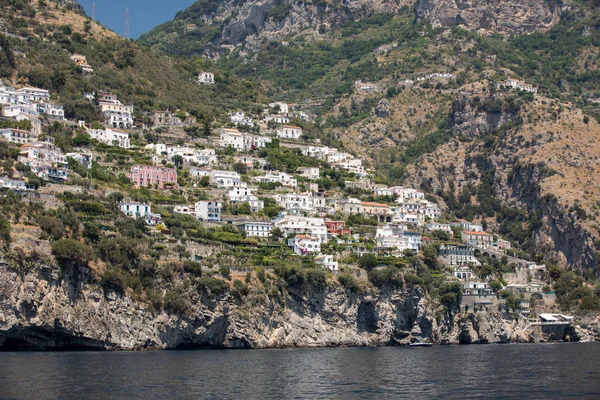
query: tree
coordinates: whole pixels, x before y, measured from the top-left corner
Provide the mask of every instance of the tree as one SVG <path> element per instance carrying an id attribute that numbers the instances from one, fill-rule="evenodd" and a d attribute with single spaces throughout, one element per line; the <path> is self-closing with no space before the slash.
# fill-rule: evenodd
<path id="1" fill-rule="evenodd" d="M 88 264 L 93 258 L 94 253 L 91 247 L 73 239 L 61 239 L 52 243 L 52 253 L 63 271 L 71 271 L 76 272 L 83 267 L 87 267 Z"/>
<path id="2" fill-rule="evenodd" d="M 246 174 L 248 169 L 246 164 L 239 162 L 234 165 L 234 169 L 238 174 L 242 175 Z"/>
<path id="3" fill-rule="evenodd" d="M 9 221 L 4 216 L 0 215 L 0 240 L 2 240 L 4 247 L 8 248 L 11 238 L 10 239 L 11 226 Z"/>
<path id="4" fill-rule="evenodd" d="M 273 241 L 277 241 L 281 238 L 283 237 L 283 231 L 278 227 L 274 227 L 271 231 L 271 237 Z"/>
<path id="5" fill-rule="evenodd" d="M 184 161 L 182 156 L 180 155 L 176 155 L 172 157 L 172 161 L 175 166 L 176 170 L 177 169 L 182 165 L 183 165 L 183 161 Z"/>
<path id="6" fill-rule="evenodd" d="M 368 271 L 369 271 L 377 267 L 379 263 L 378 259 L 376 255 L 371 253 L 369 253 L 362 256 L 361 256 L 358 262 L 359 267 Z"/>

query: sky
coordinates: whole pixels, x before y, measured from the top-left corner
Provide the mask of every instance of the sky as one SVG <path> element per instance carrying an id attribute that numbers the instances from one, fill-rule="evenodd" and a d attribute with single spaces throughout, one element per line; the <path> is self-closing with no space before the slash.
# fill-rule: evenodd
<path id="1" fill-rule="evenodd" d="M 84 7 L 87 14 L 92 17 L 92 6 L 95 1 L 96 5 L 96 20 L 103 25 L 121 35 L 124 35 L 125 17 L 125 9 L 129 8 L 129 20 L 131 37 L 137 39 L 142 34 L 147 32 L 161 23 L 172 20 L 177 12 L 186 8 L 196 1 L 194 0 L 79 0 L 79 3 Z"/>

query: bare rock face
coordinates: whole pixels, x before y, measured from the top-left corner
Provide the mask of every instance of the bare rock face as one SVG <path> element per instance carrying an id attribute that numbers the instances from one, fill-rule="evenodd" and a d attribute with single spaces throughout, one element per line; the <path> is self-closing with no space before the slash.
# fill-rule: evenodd
<path id="1" fill-rule="evenodd" d="M 390 104 L 388 98 L 384 98 L 380 100 L 376 106 L 373 111 L 376 116 L 383 119 L 388 117 L 390 113 Z"/>
<path id="2" fill-rule="evenodd" d="M 531 33 L 536 31 L 549 29 L 560 21 L 561 8 L 557 3 L 544 0 L 525 0 L 521 1 L 509 0 L 416 0 L 415 9 L 417 21 L 431 23 L 433 27 L 443 27 L 462 26 L 469 30 L 486 35 L 498 33 L 504 35 L 514 35 Z"/>
<path id="3" fill-rule="evenodd" d="M 60 279 L 57 268 L 43 264 L 36 272 L 21 277 L 0 263 L 0 350 L 45 350 L 60 349 L 111 350 L 146 350 L 200 348 L 269 348 L 406 345 L 418 342 L 445 344 L 529 341 L 530 335 L 523 333 L 526 327 L 508 323 L 495 312 L 448 315 L 419 288 L 408 290 L 382 290 L 378 293 L 353 293 L 335 284 L 319 290 L 305 290 L 289 288 L 276 297 L 258 288 L 242 298 L 232 292 L 216 297 L 200 293 L 192 287 L 185 293 L 186 309 L 178 314 L 154 310 L 149 305 L 136 302 L 129 296 L 105 291 L 93 283 L 82 284 L 74 296 L 73 283 Z M 572 339 L 583 338 L 599 333 L 597 317 L 571 333 Z"/>

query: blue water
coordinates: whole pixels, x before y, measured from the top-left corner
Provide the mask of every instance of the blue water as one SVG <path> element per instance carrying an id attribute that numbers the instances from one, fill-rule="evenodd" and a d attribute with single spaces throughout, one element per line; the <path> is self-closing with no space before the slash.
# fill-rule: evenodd
<path id="1" fill-rule="evenodd" d="M 0 353 L 0 399 L 325 399 L 357 399 L 442 398 L 465 399 L 520 398 L 534 399 L 566 397 L 600 399 L 600 343 L 582 344 L 565 344 L 453 346 L 422 348 L 358 348 L 279 350 L 174 351 L 136 353 L 128 352 Z"/>

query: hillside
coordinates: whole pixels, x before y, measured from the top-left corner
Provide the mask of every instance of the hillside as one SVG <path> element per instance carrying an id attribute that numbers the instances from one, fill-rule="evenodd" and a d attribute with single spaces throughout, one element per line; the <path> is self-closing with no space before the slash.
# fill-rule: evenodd
<path id="1" fill-rule="evenodd" d="M 208 63 L 198 59 L 192 61 L 172 56 L 168 57 L 159 51 L 153 51 L 134 42 L 125 40 L 113 32 L 97 24 L 84 15 L 70 11 L 69 2 L 52 2 L 42 5 L 36 1 L 22 2 L 28 6 L 17 7 L 7 0 L 0 3 L 1 10 L 0 23 L 7 28 L 5 55 L 14 51 L 18 54 L 8 66 L 1 71 L 0 77 L 18 85 L 27 84 L 51 90 L 64 105 L 69 117 L 91 121 L 101 118 L 88 106 L 82 95 L 101 90 L 115 92 L 124 102 L 137 104 L 138 116 L 153 109 L 182 109 L 192 112 L 199 117 L 213 118 L 225 109 L 256 102 L 259 98 L 257 87 L 250 81 L 243 82 L 227 73 L 222 73 Z M 197 74 L 208 68 L 217 73 L 217 83 L 213 88 L 201 87 L 195 83 Z M 77 67 L 69 57 L 73 53 L 84 55 L 94 70 L 94 74 L 87 74 Z"/>
<path id="2" fill-rule="evenodd" d="M 600 336 L 600 189 L 600 125 L 598 121 L 600 22 L 597 2 L 511 1 L 286 1 L 199 1 L 137 42 L 126 40 L 88 19 L 74 1 L 0 1 L 0 68 L 2 109 L 0 147 L 0 298 L 0 350 L 242 348 L 529 342 L 586 339 Z M 540 328 L 546 314 L 574 315 L 557 332 Z"/>

